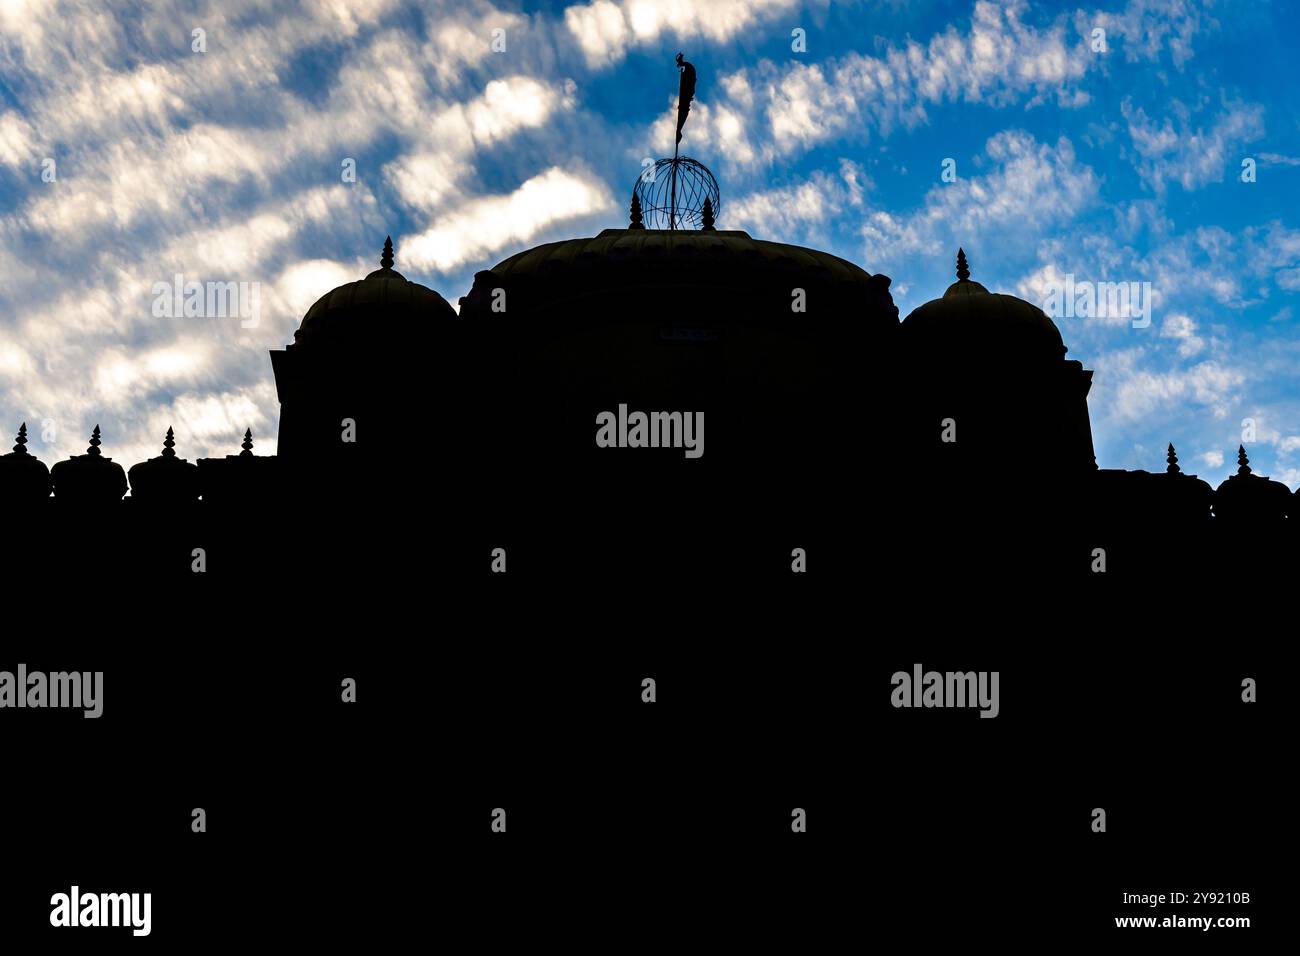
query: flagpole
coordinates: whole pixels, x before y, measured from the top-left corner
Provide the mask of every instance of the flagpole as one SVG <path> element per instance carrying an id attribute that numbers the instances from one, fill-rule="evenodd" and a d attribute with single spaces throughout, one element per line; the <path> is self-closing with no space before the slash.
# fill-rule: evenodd
<path id="1" fill-rule="evenodd" d="M 679 70 L 679 87 L 678 110 L 670 189 L 670 230 L 676 230 L 676 174 L 679 163 L 679 153 L 682 130 L 691 101 L 695 95 L 696 81 L 695 67 L 685 61 L 682 53 L 678 52 L 676 59 Z"/>
<path id="2" fill-rule="evenodd" d="M 678 160 L 679 142 L 674 146 L 674 156 L 671 173 L 670 225 L 670 230 L 675 230 L 676 206 L 676 172 L 678 164 Z"/>

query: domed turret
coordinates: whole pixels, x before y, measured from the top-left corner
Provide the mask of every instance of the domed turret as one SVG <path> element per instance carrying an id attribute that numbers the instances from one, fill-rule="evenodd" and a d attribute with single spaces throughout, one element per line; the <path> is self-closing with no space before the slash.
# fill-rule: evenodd
<path id="1" fill-rule="evenodd" d="M 169 425 L 160 455 L 131 467 L 128 472 L 132 498 L 144 501 L 161 501 L 170 502 L 195 501 L 199 498 L 198 466 L 176 456 L 173 430 Z"/>
<path id="2" fill-rule="evenodd" d="M 1093 374 L 1065 356 L 1067 351 L 1059 329 L 1041 309 L 1015 296 L 993 293 L 972 279 L 964 248 L 957 250 L 957 279 L 941 297 L 917 307 L 900 325 L 898 339 L 900 417 L 908 421 L 909 458 L 940 482 L 946 476 L 972 482 L 975 497 L 990 493 L 1006 468 L 1006 450 L 1013 439 L 1018 466 L 1032 473 L 1050 473 L 1056 480 L 1072 481 L 1096 470 L 1086 399 Z"/>
<path id="3" fill-rule="evenodd" d="M 22 423 L 12 452 L 0 457 L 0 497 L 12 501 L 23 501 L 46 498 L 50 495 L 51 483 L 48 467 L 26 451 L 27 433 L 26 423 Z"/>
<path id="4" fill-rule="evenodd" d="M 103 456 L 100 450 L 100 427 L 95 425 L 86 454 L 55 463 L 51 473 L 55 496 L 66 501 L 99 503 L 121 500 L 128 490 L 127 478 L 122 466 Z"/>
<path id="5" fill-rule="evenodd" d="M 310 464 L 335 466 L 336 470 L 316 470 L 312 476 L 313 486 L 336 487 L 356 482 L 363 448 L 372 452 L 372 462 L 402 446 L 403 436 L 412 432 L 415 410 L 430 399 L 430 391 L 451 375 L 461 358 L 453 343 L 459 326 L 455 311 L 438 292 L 410 281 L 394 269 L 394 244 L 389 236 L 385 241 L 379 269 L 322 295 L 307 311 L 291 345 L 270 353 L 281 407 L 278 454 L 289 468 Z"/>
<path id="6" fill-rule="evenodd" d="M 1239 445 L 1238 461 L 1239 465 L 1238 472 L 1227 479 L 1217 488 L 1214 499 L 1214 513 L 1221 520 L 1239 525 L 1266 525 L 1281 521 L 1286 515 L 1291 505 L 1291 491 L 1284 484 L 1253 473 L 1243 445 Z"/>
<path id="7" fill-rule="evenodd" d="M 295 334 L 295 345 L 351 344 L 357 339 L 381 335 L 393 341 L 411 332 L 418 333 L 423 323 L 456 320 L 455 312 L 442 296 L 433 290 L 408 280 L 394 269 L 393 245 L 390 235 L 385 241 L 379 269 L 371 272 L 362 279 L 339 286 L 319 298 L 308 310 Z"/>
<path id="8" fill-rule="evenodd" d="M 980 283 L 971 281 L 964 249 L 958 249 L 957 281 L 949 286 L 942 297 L 923 304 L 908 315 L 901 326 L 900 337 L 904 347 L 920 356 L 938 360 L 948 357 L 965 363 L 975 359 L 1000 364 L 1014 364 L 1029 360 L 1060 361 L 1068 351 L 1057 326 L 1041 309 L 1018 297 L 990 292 Z"/>

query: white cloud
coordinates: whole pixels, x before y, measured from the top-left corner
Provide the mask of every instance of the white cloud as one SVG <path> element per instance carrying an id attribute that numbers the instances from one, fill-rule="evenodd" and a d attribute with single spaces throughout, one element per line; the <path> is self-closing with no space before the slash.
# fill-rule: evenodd
<path id="1" fill-rule="evenodd" d="M 481 96 L 469 104 L 464 111 L 475 142 L 486 145 L 511 135 L 519 129 L 540 126 L 557 107 L 563 97 L 559 92 L 529 77 L 518 76 L 489 82 Z"/>
<path id="2" fill-rule="evenodd" d="M 761 158 L 750 138 L 752 124 L 747 110 L 738 108 L 736 104 L 697 98 L 693 104 L 685 127 L 682 148 L 683 155 L 711 155 L 741 169 L 756 164 Z M 676 94 L 665 97 L 663 110 L 643 132 L 631 151 L 639 158 L 660 155 L 675 142 L 677 103 Z"/>
<path id="3" fill-rule="evenodd" d="M 1242 369 L 1211 360 L 1198 363 L 1188 368 L 1159 369 L 1148 348 L 1138 347 L 1100 354 L 1094 361 L 1096 377 L 1089 405 L 1101 420 L 1113 419 L 1122 429 L 1135 422 L 1169 416 L 1174 411 L 1197 405 L 1216 419 L 1224 419 L 1235 408 L 1247 376 Z"/>
<path id="4" fill-rule="evenodd" d="M 1062 288 L 1065 282 L 1065 276 L 1055 262 L 1047 262 L 1016 282 L 1014 294 L 1041 307 L 1047 300 L 1052 288 Z"/>
<path id="5" fill-rule="evenodd" d="M 564 15 L 565 23 L 578 42 L 590 65 L 597 66 L 608 64 L 622 58 L 630 41 L 630 27 L 620 5 L 612 0 L 596 0 L 584 6 L 572 6 L 566 9 Z"/>
<path id="6" fill-rule="evenodd" d="M 797 0 L 617 0 L 595 0 L 590 3 L 570 6 L 564 10 L 564 23 L 586 57 L 589 65 L 595 67 L 605 66 L 621 60 L 631 47 L 659 43 L 663 36 L 684 37 L 700 37 L 712 43 L 726 42 L 742 31 L 794 9 L 799 5 Z"/>
<path id="7" fill-rule="evenodd" d="M 552 224 L 618 208 L 604 182 L 587 173 L 553 167 L 525 181 L 511 194 L 482 197 L 471 200 L 447 215 L 436 219 L 429 229 L 406 240 L 403 257 L 417 269 L 445 271 L 482 258 L 511 244 L 523 244 Z"/>
<path id="8" fill-rule="evenodd" d="M 984 155 L 994 168 L 983 176 L 959 176 L 956 182 L 935 185 L 927 192 L 921 208 L 903 215 L 878 209 L 866 216 L 862 229 L 867 269 L 901 276 L 914 267 L 916 255 L 952 257 L 960 244 L 970 253 L 975 246 L 1014 247 L 1073 220 L 1096 202 L 1099 183 L 1091 168 L 1078 163 L 1071 143 L 1062 137 L 1055 145 L 1040 143 L 1025 131 L 1007 130 L 988 139 Z"/>
<path id="9" fill-rule="evenodd" d="M 275 282 L 273 294 L 287 315 L 301 317 L 325 293 L 346 283 L 358 280 L 362 277 L 355 266 L 333 260 L 314 259 L 294 262 L 284 269 Z"/>
<path id="10" fill-rule="evenodd" d="M 106 410 L 115 410 L 145 398 L 155 391 L 179 385 L 212 384 L 206 381 L 215 369 L 213 342 L 189 337 L 161 347 L 142 350 L 111 349 L 101 352 L 93 373 L 92 386 L 97 406 Z"/>
<path id="11" fill-rule="evenodd" d="M 995 3 L 977 2 L 967 31 L 951 26 L 924 44 L 909 40 L 900 46 L 890 46 L 876 56 L 854 53 L 815 64 L 761 62 L 754 70 L 731 77 L 723 87 L 729 96 L 756 98 L 766 117 L 770 142 L 763 147 L 769 158 L 808 148 L 843 135 L 866 137 L 873 130 L 886 137 L 896 127 L 910 128 L 926 121 L 929 105 L 959 102 L 1004 106 L 1027 94 L 1031 106 L 1053 97 L 1061 108 L 1079 108 L 1091 99 L 1076 85 L 1090 69 L 1098 68 L 1101 61 L 1088 47 L 1089 30 L 1070 30 L 1063 17 L 1044 29 L 1024 23 L 1026 2 Z M 1135 0 L 1128 10 L 1150 6 L 1145 0 Z M 1161 45 L 1157 41 L 1147 54 L 1157 56 Z M 1171 7 L 1168 16 L 1180 20 L 1180 11 Z"/>
<path id="12" fill-rule="evenodd" d="M 383 175 L 409 207 L 428 214 L 458 200 L 465 181 L 474 172 L 470 160 L 476 150 L 489 148 L 524 129 L 539 127 L 551 119 L 558 110 L 571 108 L 574 103 L 572 92 L 546 85 L 528 77 L 513 76 L 489 82 L 481 95 L 464 105 L 451 104 L 428 122 L 432 131 L 426 143 L 398 155 L 384 166 Z"/>
<path id="13" fill-rule="evenodd" d="M 1194 356 L 1205 348 L 1205 340 L 1196 334 L 1196 324 L 1189 316 L 1179 313 L 1166 317 L 1161 327 L 1161 336 L 1178 340 L 1178 353 L 1180 357 L 1186 358 Z"/>
<path id="14" fill-rule="evenodd" d="M 362 24 L 371 26 L 399 5 L 398 0 L 310 0 L 262 23 L 250 22 L 248 4 L 210 4 L 200 16 L 209 41 L 208 53 L 192 52 L 189 25 L 197 18 L 192 5 L 184 0 L 156 0 L 126 18 L 99 0 L 21 5 L 9 0 L 0 6 L 0 35 L 13 44 L 0 43 L 0 69 L 21 73 L 33 89 L 24 106 L 49 145 L 158 135 L 182 120 L 227 105 L 247 112 L 282 99 L 278 74 L 304 48 L 355 36 Z"/>
<path id="15" fill-rule="evenodd" d="M 1294 489 L 1295 486 L 1300 485 L 1300 469 L 1293 467 L 1286 467 L 1273 471 L 1272 479 L 1280 482 Z"/>
<path id="16" fill-rule="evenodd" d="M 820 230 L 846 209 L 862 202 L 861 168 L 849 160 L 842 159 L 838 177 L 824 171 L 816 171 L 805 181 L 794 185 L 750 193 L 724 205 L 722 211 L 725 228 L 747 230 L 757 238 L 781 241 L 811 241 L 819 236 Z"/>
<path id="17" fill-rule="evenodd" d="M 1244 145 L 1264 136 L 1263 108 L 1257 104 L 1230 103 L 1215 117 L 1208 131 L 1200 126 L 1194 127 L 1186 111 L 1177 102 L 1167 109 L 1179 120 L 1176 124 L 1166 115 L 1161 123 L 1151 119 L 1142 107 L 1135 107 L 1129 98 L 1121 103 L 1121 113 L 1127 123 L 1130 138 L 1141 160 L 1136 164 L 1142 179 L 1158 192 L 1165 190 L 1168 181 L 1176 181 L 1186 190 L 1192 190 L 1211 182 L 1219 182 L 1238 173 Z"/>
<path id="18" fill-rule="evenodd" d="M 1093 28 L 1100 27 L 1106 31 L 1108 45 L 1121 51 L 1127 63 L 1157 59 L 1163 49 L 1169 49 L 1174 65 L 1180 68 L 1192 57 L 1192 41 L 1213 31 L 1219 24 L 1203 10 L 1210 5 L 1182 0 L 1131 0 L 1124 9 L 1116 12 L 1097 10 L 1081 10 L 1075 13 L 1076 28 L 1083 34 L 1090 35 Z"/>
<path id="19" fill-rule="evenodd" d="M 1053 100 L 1060 109 L 1079 109 L 1092 101 L 1081 85 L 1089 71 L 1109 69 L 1107 57 L 1091 52 L 1092 27 L 1102 24 L 1124 47 L 1127 60 L 1155 60 L 1168 49 L 1180 66 L 1190 54 L 1190 39 L 1216 25 L 1181 0 L 1133 0 L 1120 12 L 1099 17 L 1079 12 L 1073 25 L 1064 14 L 1043 27 L 1025 22 L 1030 7 L 1024 0 L 996 3 L 979 1 L 973 5 L 969 27 L 950 26 L 923 43 L 911 39 L 883 47 L 876 55 L 855 52 L 818 62 L 761 60 L 755 67 L 720 76 L 714 88 L 701 87 L 700 95 L 720 116 L 724 107 L 745 120 L 745 143 L 756 161 L 770 162 L 839 138 L 887 137 L 898 127 L 909 129 L 928 122 L 927 108 L 941 104 L 978 103 L 1002 108 L 1025 98 L 1027 107 Z M 656 11 L 662 5 L 648 0 L 600 1 L 566 10 L 567 24 L 594 65 L 618 60 L 640 37 L 626 13 L 633 6 Z M 685 12 L 684 24 L 699 16 L 709 23 L 696 31 L 741 29 L 730 15 L 731 4 L 664 0 Z M 665 21 L 657 13 L 644 15 L 645 37 L 655 37 Z M 665 143 L 660 122 L 651 141 Z M 765 15 L 773 5 L 752 5 Z"/>

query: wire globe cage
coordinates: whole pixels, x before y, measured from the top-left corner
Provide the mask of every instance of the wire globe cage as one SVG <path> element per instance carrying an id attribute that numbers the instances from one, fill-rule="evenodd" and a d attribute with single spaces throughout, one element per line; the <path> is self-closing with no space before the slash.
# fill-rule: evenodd
<path id="1" fill-rule="evenodd" d="M 720 193 L 716 179 L 708 168 L 692 158 L 683 156 L 671 159 L 661 159 L 644 169 L 634 187 L 634 194 L 639 200 L 645 229 L 699 229 L 705 226 L 703 212 L 706 199 L 710 202 L 713 220 L 717 220 L 720 212 Z"/>

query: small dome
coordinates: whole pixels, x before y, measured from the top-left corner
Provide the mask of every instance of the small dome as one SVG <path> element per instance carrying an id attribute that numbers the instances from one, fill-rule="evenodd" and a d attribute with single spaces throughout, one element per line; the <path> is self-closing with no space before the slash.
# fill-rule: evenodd
<path id="1" fill-rule="evenodd" d="M 131 467 L 127 472 L 132 498 L 139 500 L 164 501 L 170 503 L 197 501 L 200 495 L 197 466 L 177 456 L 174 449 L 175 443 L 173 430 L 169 425 L 161 454 Z"/>
<path id="2" fill-rule="evenodd" d="M 95 425 L 86 454 L 72 457 L 56 463 L 50 471 L 55 496 L 65 501 L 84 502 L 120 501 L 128 490 L 127 476 L 122 466 L 103 456 L 101 450 L 100 427 Z"/>
<path id="3" fill-rule="evenodd" d="M 990 292 L 979 283 L 970 281 L 964 250 L 958 250 L 958 281 L 948 287 L 942 298 L 925 303 L 910 313 L 901 326 L 902 339 L 919 353 L 950 352 L 957 356 L 994 355 L 1008 359 L 1039 358 L 1060 360 L 1068 352 L 1059 329 L 1041 309 L 1018 297 Z"/>
<path id="4" fill-rule="evenodd" d="M 391 237 L 387 237 L 380 267 L 362 279 L 342 285 L 325 294 L 310 307 L 295 334 L 295 344 L 338 339 L 347 340 L 372 334 L 401 337 L 401 325 L 456 319 L 456 312 L 438 292 L 419 284 L 411 282 L 393 269 L 393 250 Z M 367 317 L 382 312 L 383 325 L 377 328 L 367 324 Z"/>
<path id="5" fill-rule="evenodd" d="M 6 500 L 25 500 L 46 498 L 50 495 L 51 481 L 48 468 L 26 450 L 27 431 L 25 421 L 20 427 L 12 453 L 0 456 L 0 493 Z"/>
<path id="6" fill-rule="evenodd" d="M 1291 493 L 1289 488 L 1281 483 L 1253 473 L 1244 445 L 1239 445 L 1238 461 L 1239 465 L 1237 473 L 1228 477 L 1215 491 L 1214 508 L 1216 516 L 1222 520 L 1243 523 L 1276 521 L 1286 516 L 1291 506 Z"/>

